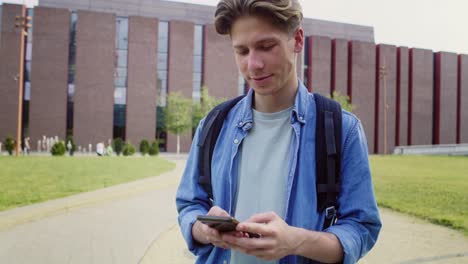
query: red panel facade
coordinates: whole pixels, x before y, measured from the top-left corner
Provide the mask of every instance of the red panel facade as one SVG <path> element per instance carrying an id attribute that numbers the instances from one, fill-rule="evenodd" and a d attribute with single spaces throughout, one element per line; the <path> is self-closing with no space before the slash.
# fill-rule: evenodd
<path id="1" fill-rule="evenodd" d="M 216 31 L 214 25 L 206 25 L 204 28 L 205 32 L 204 49 L 204 66 L 203 75 L 204 79 L 203 82 L 206 86 L 210 95 L 221 98 L 235 98 L 238 94 L 238 81 L 239 71 L 235 59 L 231 41 L 228 35 L 219 35 Z"/>
<path id="2" fill-rule="evenodd" d="M 332 72 L 331 87 L 332 91 L 336 91 L 343 95 L 347 95 L 348 75 L 348 41 L 341 39 L 333 39 L 332 42 Z"/>
<path id="3" fill-rule="evenodd" d="M 460 104 L 459 110 L 460 108 L 460 126 L 459 124 L 460 130 L 459 136 L 460 138 L 460 143 L 468 143 L 468 85 L 468 55 L 462 54 L 464 55 L 459 55 L 460 64 L 460 78 L 459 76 L 460 82 L 460 94 L 459 98 Z"/>
<path id="4" fill-rule="evenodd" d="M 428 145 L 432 144 L 433 134 L 433 81 L 433 54 L 431 50 L 416 49 L 414 48 L 410 50 L 410 84 L 409 89 L 410 93 L 409 122 L 409 130 L 408 134 L 409 138 L 409 145 Z"/>
<path id="5" fill-rule="evenodd" d="M 309 64 L 311 65 L 310 69 L 311 73 L 310 74 L 311 78 L 308 80 L 312 87 L 308 87 L 313 92 L 317 92 L 324 95 L 330 95 L 331 89 L 331 40 L 329 37 L 315 36 L 310 36 L 310 59 Z"/>
<path id="6" fill-rule="evenodd" d="M 73 135 L 77 145 L 85 147 L 89 144 L 93 144 L 93 150 L 98 142 L 106 142 L 113 137 L 113 118 L 114 96 L 114 74 L 116 59 L 115 49 L 116 35 L 115 15 L 107 13 L 100 13 L 88 11 L 78 11 L 78 16 L 76 38 L 77 45 L 76 58 L 75 86 L 74 103 L 74 116 Z"/>
<path id="7" fill-rule="evenodd" d="M 156 88 L 157 56 L 158 20 L 151 18 L 137 17 L 130 16 L 129 21 L 128 64 L 128 80 L 126 118 L 126 140 L 138 145 L 141 140 L 145 139 L 151 142 L 155 138 L 156 128 L 156 108 L 157 92 Z"/>
<path id="8" fill-rule="evenodd" d="M 355 107 L 354 112 L 362 122 L 367 139 L 369 154 L 374 152 L 375 109 L 376 87 L 375 81 L 376 71 L 376 57 L 375 44 L 366 42 L 353 41 L 350 46 L 352 59 L 351 58 L 350 73 L 351 91 L 350 96 L 352 99 L 352 103 Z"/>
<path id="9" fill-rule="evenodd" d="M 194 45 L 194 24 L 189 22 L 177 21 L 171 21 L 169 24 L 169 52 L 168 75 L 168 93 L 181 92 L 185 97 L 192 98 L 193 80 L 193 67 Z M 180 152 L 189 152 L 192 140 L 192 133 L 191 130 L 180 137 Z M 175 152 L 177 148 L 177 137 L 170 133 L 168 133 L 167 142 L 167 152 Z"/>
<path id="10" fill-rule="evenodd" d="M 397 146 L 403 146 L 408 144 L 408 108 L 409 102 L 408 98 L 409 72 L 409 51 L 407 47 L 398 47 L 397 52 L 397 79 L 396 83 L 397 87 L 396 110 L 396 131 L 395 142 Z"/>
<path id="11" fill-rule="evenodd" d="M 435 110 L 436 120 L 434 140 L 435 144 L 456 144 L 457 122 L 457 73 L 458 63 L 457 61 L 458 57 L 455 53 L 439 52 L 436 56 L 436 93 L 435 101 L 436 108 Z"/>
<path id="12" fill-rule="evenodd" d="M 21 6 L 9 4 L 2 4 L 2 15 L 1 32 L 2 36 L 0 46 L 0 120 L 0 141 L 3 142 L 6 137 L 9 136 L 16 138 L 17 133 L 18 113 L 18 104 L 19 90 L 17 81 L 19 72 L 20 52 L 20 30 L 15 27 L 15 20 L 16 16 L 21 16 Z"/>
<path id="13" fill-rule="evenodd" d="M 392 45 L 384 45 L 382 44 L 377 47 L 376 82 L 376 111 L 375 148 L 375 153 L 383 154 L 385 149 L 385 140 L 387 145 L 387 154 L 392 153 L 395 146 L 396 114 L 396 90 L 397 54 L 396 47 Z M 385 74 L 385 79 L 383 78 L 383 74 Z"/>
<path id="14" fill-rule="evenodd" d="M 65 139 L 66 135 L 67 101 L 68 77 L 68 61 L 69 47 L 70 25 L 70 11 L 63 9 L 40 7 L 34 8 L 34 16 L 33 43 L 31 68 L 31 95 L 29 117 L 29 135 L 32 142 L 36 142 L 44 136 L 51 137 L 57 136 L 61 139 Z M 31 147 L 36 148 L 37 144 L 31 144 Z"/>

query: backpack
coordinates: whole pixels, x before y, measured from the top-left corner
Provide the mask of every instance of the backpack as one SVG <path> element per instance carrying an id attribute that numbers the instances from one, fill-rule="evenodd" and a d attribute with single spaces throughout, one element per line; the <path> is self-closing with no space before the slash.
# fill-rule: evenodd
<path id="1" fill-rule="evenodd" d="M 336 220 L 337 204 L 337 199 L 339 192 L 340 175 L 341 165 L 341 152 L 342 116 L 340 104 L 333 100 L 314 92 L 316 104 L 316 140 L 315 144 L 316 156 L 316 172 L 317 178 L 316 183 L 317 199 L 317 209 L 319 213 L 325 211 L 325 220 L 323 230 L 334 224 Z M 211 167 L 213 151 L 225 119 L 231 108 L 239 102 L 246 95 L 243 95 L 220 104 L 208 113 L 201 131 L 200 138 L 198 143 L 199 151 L 199 158 L 198 163 L 199 175 L 198 182 L 208 194 L 211 202 L 213 199 L 213 195 L 211 183 Z"/>

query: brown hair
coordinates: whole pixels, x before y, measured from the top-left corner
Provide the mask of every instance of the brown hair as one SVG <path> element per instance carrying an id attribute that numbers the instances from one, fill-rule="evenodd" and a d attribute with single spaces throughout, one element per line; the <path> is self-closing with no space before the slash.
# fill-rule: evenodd
<path id="1" fill-rule="evenodd" d="M 262 16 L 270 19 L 273 24 L 291 35 L 299 26 L 303 17 L 301 6 L 297 0 L 221 0 L 217 6 L 215 14 L 215 27 L 217 32 L 223 35 L 230 34 L 232 26 L 235 20 L 243 16 Z"/>

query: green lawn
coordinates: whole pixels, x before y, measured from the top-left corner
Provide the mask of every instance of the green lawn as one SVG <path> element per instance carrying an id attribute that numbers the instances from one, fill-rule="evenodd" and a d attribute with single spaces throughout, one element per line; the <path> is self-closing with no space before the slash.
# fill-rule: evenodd
<path id="1" fill-rule="evenodd" d="M 379 205 L 422 218 L 434 223 L 450 227 L 461 231 L 468 237 L 468 157 L 415 156 L 371 156 L 370 160 L 376 194 Z"/>
<path id="2" fill-rule="evenodd" d="M 0 160 L 0 211 L 15 207 L 66 196 L 82 192 L 94 190 L 151 176 L 155 176 L 175 168 L 175 164 L 156 157 L 38 157 L 21 157 L 17 158 L 2 156 Z"/>

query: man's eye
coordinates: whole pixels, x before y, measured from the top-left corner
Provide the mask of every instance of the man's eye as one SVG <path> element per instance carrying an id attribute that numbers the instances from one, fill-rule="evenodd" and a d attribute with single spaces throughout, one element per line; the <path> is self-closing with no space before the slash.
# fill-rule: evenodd
<path id="1" fill-rule="evenodd" d="M 265 45 L 260 47 L 261 50 L 268 51 L 272 49 L 275 45 L 273 44 L 271 45 Z"/>
<path id="2" fill-rule="evenodd" d="M 237 50 L 236 53 L 240 55 L 244 55 L 248 54 L 248 50 Z"/>

